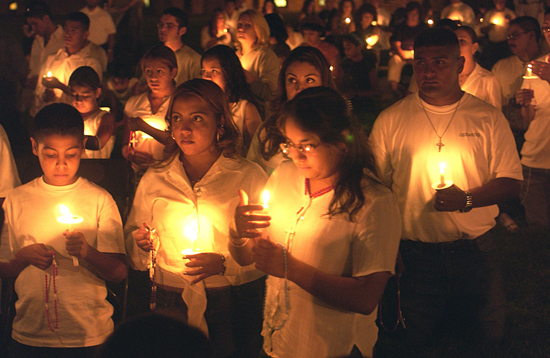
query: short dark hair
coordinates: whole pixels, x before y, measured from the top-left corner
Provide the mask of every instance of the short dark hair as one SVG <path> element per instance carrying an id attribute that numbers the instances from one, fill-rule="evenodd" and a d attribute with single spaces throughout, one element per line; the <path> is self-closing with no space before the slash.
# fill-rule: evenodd
<path id="1" fill-rule="evenodd" d="M 405 8 L 405 13 L 408 14 L 413 11 L 416 10 L 418 10 L 420 18 L 421 20 L 423 16 L 423 9 L 421 4 L 417 1 L 412 1 L 408 3 Z"/>
<path id="2" fill-rule="evenodd" d="M 186 27 L 188 26 L 189 19 L 189 15 L 183 10 L 179 8 L 175 7 L 168 7 L 163 11 L 163 15 L 170 15 L 175 17 L 177 22 L 178 22 L 179 28 Z"/>
<path id="3" fill-rule="evenodd" d="M 522 16 L 520 17 L 516 17 L 515 19 L 511 20 L 509 24 L 510 26 L 515 25 L 519 26 L 523 31 L 528 32 L 532 31 L 534 32 L 536 37 L 536 41 L 539 42 L 541 37 L 541 32 L 540 25 L 537 19 L 534 18 L 529 16 Z"/>
<path id="4" fill-rule="evenodd" d="M 82 116 L 73 106 L 65 103 L 53 103 L 41 109 L 36 115 L 32 121 L 30 135 L 34 140 L 38 142 L 42 141 L 44 137 L 52 135 L 71 136 L 77 137 L 80 142 L 84 139 L 84 124 Z"/>
<path id="5" fill-rule="evenodd" d="M 68 14 L 65 18 L 65 22 L 68 21 L 72 21 L 81 23 L 83 25 L 84 31 L 88 31 L 89 29 L 90 24 L 90 20 L 88 16 L 82 12 L 78 11 L 74 12 L 72 12 Z"/>
<path id="6" fill-rule="evenodd" d="M 363 44 L 363 42 L 356 33 L 348 33 L 350 34 L 343 35 L 342 38 L 342 42 L 346 41 L 356 46 L 364 45 Z"/>
<path id="7" fill-rule="evenodd" d="M 140 61 L 140 66 L 143 71 L 144 67 L 146 61 L 153 60 L 159 60 L 166 64 L 170 70 L 174 69 L 174 68 L 178 69 L 177 59 L 174 52 L 166 46 L 162 44 L 158 44 L 149 49 L 145 54 Z"/>
<path id="8" fill-rule="evenodd" d="M 46 15 L 51 18 L 52 14 L 50 9 L 48 5 L 43 1 L 32 1 L 26 9 L 25 14 L 25 18 L 29 18 L 29 17 L 42 19 Z"/>
<path id="9" fill-rule="evenodd" d="M 461 26 L 454 30 L 455 31 L 462 30 L 466 32 L 472 41 L 472 44 L 474 44 L 478 42 L 478 37 L 474 29 L 469 26 Z"/>
<path id="10" fill-rule="evenodd" d="M 101 81 L 98 74 L 92 67 L 86 66 L 81 66 L 74 71 L 71 75 L 68 83 L 70 87 L 75 86 L 86 86 L 92 88 L 94 91 L 101 87 Z"/>
<path id="11" fill-rule="evenodd" d="M 447 46 L 451 47 L 455 47 L 457 51 L 461 51 L 460 50 L 458 39 L 455 33 L 449 29 L 445 28 L 440 28 L 434 27 L 426 30 L 417 36 L 414 42 L 414 48 L 415 52 L 418 48 L 426 47 Z"/>

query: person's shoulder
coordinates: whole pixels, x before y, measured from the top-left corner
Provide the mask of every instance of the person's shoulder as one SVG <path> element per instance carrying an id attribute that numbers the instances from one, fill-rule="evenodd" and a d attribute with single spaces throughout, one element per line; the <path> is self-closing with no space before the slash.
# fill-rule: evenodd
<path id="1" fill-rule="evenodd" d="M 502 115 L 502 111 L 485 101 L 471 94 L 465 92 L 463 97 L 461 101 L 466 109 L 474 115 L 470 116 L 473 118 L 487 117 L 485 116 L 496 117 Z"/>
<path id="2" fill-rule="evenodd" d="M 513 55 L 506 58 L 500 60 L 496 62 L 492 69 L 493 72 L 497 71 L 503 68 L 518 62 L 518 59 L 516 55 Z"/>
<path id="3" fill-rule="evenodd" d="M 192 57 L 200 56 L 194 49 L 189 46 L 185 44 L 182 47 L 176 51 L 176 54 L 180 56 L 194 56 Z"/>
<path id="4" fill-rule="evenodd" d="M 250 175 L 254 176 L 267 177 L 264 171 L 258 164 L 247 159 L 242 157 L 232 158 L 222 156 L 220 162 L 220 166 L 225 169 L 230 170 L 235 170 L 240 172 L 246 176 Z"/>
<path id="5" fill-rule="evenodd" d="M 6 201 L 23 199 L 28 200 L 32 200 L 32 197 L 41 191 L 40 189 L 39 180 L 42 180 L 42 177 L 38 177 L 26 183 L 14 188 L 7 193 L 6 197 Z"/>
<path id="6" fill-rule="evenodd" d="M 483 78 L 489 79 L 493 79 L 497 80 L 496 75 L 492 72 L 484 68 L 478 64 L 476 64 L 476 71 L 479 76 Z"/>

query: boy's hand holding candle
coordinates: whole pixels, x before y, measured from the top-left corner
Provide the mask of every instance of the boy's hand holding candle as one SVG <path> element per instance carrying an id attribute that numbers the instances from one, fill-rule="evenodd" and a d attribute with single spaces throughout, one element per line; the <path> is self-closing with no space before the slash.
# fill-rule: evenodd
<path id="1" fill-rule="evenodd" d="M 79 257 L 86 259 L 88 256 L 89 246 L 85 238 L 83 233 L 72 230 L 66 230 L 63 234 L 65 237 L 66 249 L 69 255 L 71 255 L 74 259 L 78 260 Z"/>
<path id="2" fill-rule="evenodd" d="M 435 198 L 434 208 L 438 211 L 446 211 L 450 212 L 455 211 L 459 211 L 465 208 L 467 203 L 468 196 L 468 192 L 464 191 L 458 187 L 454 184 L 446 189 L 436 191 Z"/>

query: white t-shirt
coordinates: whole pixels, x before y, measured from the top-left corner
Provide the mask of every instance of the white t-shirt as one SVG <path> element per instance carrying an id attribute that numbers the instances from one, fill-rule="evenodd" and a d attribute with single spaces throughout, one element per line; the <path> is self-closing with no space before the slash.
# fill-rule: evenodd
<path id="1" fill-rule="evenodd" d="M 148 124 L 153 127 L 160 130 L 167 130 L 167 124 L 165 120 L 166 113 L 169 105 L 171 96 L 166 97 L 164 102 L 155 114 L 152 114 L 151 109 L 151 104 L 148 98 L 148 91 L 140 95 L 131 97 L 130 97 L 127 102 L 124 109 L 124 114 L 129 117 L 140 117 Z M 136 143 L 134 145 L 134 149 L 151 154 L 157 160 L 162 160 L 165 146 L 147 134 L 140 131 L 136 131 L 135 134 Z"/>
<path id="2" fill-rule="evenodd" d="M 44 39 L 42 36 L 36 35 L 34 40 L 32 44 L 30 56 L 29 67 L 30 71 L 28 77 L 38 76 L 40 70 L 43 64 L 49 56 L 54 55 L 59 51 L 57 50 L 64 48 L 65 45 L 64 40 L 64 35 L 63 28 L 58 24 L 57 27 L 53 34 L 50 37 L 48 42 L 44 47 Z"/>
<path id="3" fill-rule="evenodd" d="M 90 136 L 95 136 L 101 123 L 101 120 L 105 114 L 108 114 L 109 112 L 101 110 L 96 111 L 96 112 L 84 119 L 84 134 Z M 113 149 L 115 141 L 115 138 L 113 134 L 103 148 L 100 150 L 95 151 L 86 149 L 84 154 L 82 155 L 81 159 L 101 158 L 106 159 L 110 158 L 111 153 Z"/>
<path id="4" fill-rule="evenodd" d="M 239 52 L 238 54 L 243 68 L 251 73 L 258 79 L 251 84 L 251 91 L 262 101 L 269 101 L 275 97 L 277 89 L 277 83 L 280 65 L 277 55 L 268 47 L 263 46 L 255 48 L 243 56 Z"/>
<path id="5" fill-rule="evenodd" d="M 465 25 L 469 26 L 473 28 L 475 26 L 474 22 L 475 18 L 475 14 L 472 8 L 468 5 L 462 2 L 457 3 L 448 5 L 441 11 L 440 19 L 448 18 L 452 20 L 459 21 L 461 25 Z"/>
<path id="6" fill-rule="evenodd" d="M 488 37 L 491 42 L 499 42 L 506 41 L 508 33 L 509 26 L 508 21 L 513 20 L 516 16 L 512 10 L 505 8 L 504 10 L 500 10 L 492 9 L 487 12 L 484 17 L 486 25 L 497 22 L 496 26 L 491 26 L 488 33 Z"/>
<path id="7" fill-rule="evenodd" d="M 533 89 L 536 103 L 535 116 L 524 135 L 525 141 L 521 151 L 522 156 L 521 161 L 523 165 L 534 168 L 546 169 L 550 169 L 550 85 L 548 82 L 537 77 L 537 78 L 523 80 L 522 88 L 526 88 Z M 547 55 L 536 60 L 538 61 L 547 62 Z"/>
<path id="8" fill-rule="evenodd" d="M 58 327 L 57 332 L 52 332 L 48 326 L 45 305 L 45 278 L 49 278 L 49 304 L 50 320 L 55 326 L 54 295 L 51 278 L 52 266 L 44 271 L 32 265 L 25 268 L 16 279 L 15 290 L 18 296 L 16 303 L 16 316 L 13 323 L 12 338 L 25 345 L 44 347 L 84 347 L 102 344 L 113 330 L 112 314 L 114 309 L 106 300 L 107 292 L 104 281 L 81 258 L 79 266 L 73 266 L 72 258 L 65 249 L 65 238 L 62 234 L 69 226 L 56 221 L 61 214 L 59 208 L 60 203 L 68 206 L 72 213 L 83 218 L 83 223 L 73 224 L 73 229 L 83 233 L 89 245 L 103 253 L 125 253 L 120 214 L 112 197 L 103 189 L 83 178 L 79 178 L 75 183 L 65 186 L 52 186 L 45 183 L 41 177 L 15 189 L 9 193 L 3 206 L 5 211 L 9 237 L 9 243 L 12 256 L 21 248 L 33 244 L 42 243 L 49 249 L 54 250 L 59 273 L 56 279 Z"/>
<path id="9" fill-rule="evenodd" d="M 527 63 L 522 62 L 519 57 L 514 55 L 498 61 L 493 67 L 491 71 L 495 74 L 501 85 L 503 99 L 502 101 L 503 105 L 507 105 L 510 99 L 515 96 L 516 92 L 520 89 L 523 81 L 523 76 L 527 69 Z"/>
<path id="10" fill-rule="evenodd" d="M 56 99 L 52 102 L 44 102 L 42 96 L 46 89 L 42 84 L 42 80 L 50 71 L 52 77 L 56 77 L 63 85 L 68 85 L 69 79 L 74 70 L 82 66 L 90 66 L 97 72 L 101 81 L 103 72 L 100 62 L 94 56 L 90 46 L 86 46 L 74 55 L 69 55 L 65 50 L 65 48 L 59 49 L 55 55 L 49 56 L 43 65 L 39 73 L 37 85 L 35 91 L 35 105 L 31 114 L 34 116 L 40 109 L 49 104 L 55 102 L 61 102 L 71 104 L 71 97 L 67 95 L 60 89 L 54 89 Z"/>
<path id="11" fill-rule="evenodd" d="M 187 305 L 190 324 L 207 331 L 203 315 L 206 305 L 206 297 L 204 287 L 222 287 L 230 285 L 240 285 L 257 279 L 266 274 L 254 269 L 253 265 L 242 267 L 233 260 L 228 250 L 229 225 L 233 218 L 235 208 L 239 203 L 238 189 L 243 189 L 250 197 L 250 203 L 257 203 L 267 178 L 264 172 L 256 165 L 244 159 L 230 159 L 221 155 L 200 181 L 192 187 L 180 160 L 176 158 L 168 166 L 159 169 L 151 168 L 145 173 L 138 186 L 131 211 L 125 228 L 127 253 L 133 268 L 145 271 L 150 260 L 149 253 L 140 249 L 135 242 L 133 233 L 145 222 L 156 230 L 160 238 L 160 243 L 157 255 L 156 283 L 183 289 L 183 300 Z M 226 258 L 227 267 L 224 276 L 215 275 L 207 278 L 199 284 L 189 285 L 194 277 L 184 275 L 186 261 L 182 259 L 181 251 L 194 248 L 206 252 L 222 252 Z"/>
<path id="12" fill-rule="evenodd" d="M 498 214 L 498 205 L 476 208 L 467 213 L 437 211 L 433 208 L 435 192 L 431 185 L 440 181 L 440 162 L 446 162 L 445 179 L 452 180 L 461 190 L 470 190 L 481 186 L 494 179 L 503 177 L 522 180 L 522 170 L 512 133 L 508 124 L 501 111 L 472 95 L 465 93 L 460 100 L 458 110 L 449 124 L 458 103 L 445 106 L 432 106 L 423 102 L 430 119 L 423 110 L 418 93 L 406 98 L 383 111 L 375 122 L 370 138 L 371 146 L 375 155 L 382 180 L 391 187 L 398 198 L 399 206 L 403 219 L 403 239 L 426 242 L 447 242 L 462 239 L 473 239 L 483 234 L 495 225 L 495 218 Z M 439 140 L 430 121 L 442 137 L 444 145 L 439 153 L 437 144 Z"/>
<path id="13" fill-rule="evenodd" d="M 0 198 L 5 198 L 9 191 L 21 184 L 18 173 L 16 165 L 13 157 L 9 140 L 7 135 L 5 131 L 0 124 Z"/>
<path id="14" fill-rule="evenodd" d="M 108 11 L 105 10 L 98 6 L 97 6 L 91 11 L 86 5 L 83 9 L 79 10 L 89 16 L 90 22 L 89 33 L 88 40 L 98 45 L 102 45 L 106 43 L 109 35 L 116 33 L 116 27 L 112 18 Z"/>
<path id="15" fill-rule="evenodd" d="M 499 109 L 502 109 L 502 88 L 496 76 L 491 72 L 485 69 L 476 63 L 474 68 L 465 81 L 461 86 L 462 90 L 475 96 L 494 106 Z M 414 93 L 418 91 L 418 86 L 414 76 L 412 76 L 408 91 Z"/>
<path id="16" fill-rule="evenodd" d="M 201 56 L 195 51 L 187 45 L 183 45 L 182 47 L 175 52 L 176 57 L 178 66 L 178 71 L 175 79 L 177 86 L 191 79 L 197 78 L 201 78 Z"/>
<path id="17" fill-rule="evenodd" d="M 272 219 L 271 226 L 265 231 L 272 241 L 283 244 L 293 257 L 328 274 L 347 277 L 359 277 L 378 272 L 393 272 L 401 233 L 400 218 L 395 197 L 388 188 L 365 179 L 365 204 L 353 222 L 347 221 L 348 215 L 326 216 L 334 190 L 312 199 L 306 189 L 305 179 L 298 171 L 293 162 L 283 162 L 272 175 L 266 185 L 271 195 L 268 212 Z M 271 357 L 347 357 L 351 351 L 354 343 L 370 341 L 371 351 L 378 331 L 375 325 L 376 311 L 367 316 L 358 314 L 334 307 L 313 296 L 292 282 L 288 281 L 288 316 L 285 309 L 284 279 L 269 276 L 267 282 L 267 289 L 263 329 L 264 349 Z M 273 331 L 269 326 L 278 327 L 285 319 L 285 324 L 281 329 Z M 364 330 L 358 331 L 355 326 L 360 319 Z M 363 354 L 369 355 L 368 348 L 361 344 Z"/>

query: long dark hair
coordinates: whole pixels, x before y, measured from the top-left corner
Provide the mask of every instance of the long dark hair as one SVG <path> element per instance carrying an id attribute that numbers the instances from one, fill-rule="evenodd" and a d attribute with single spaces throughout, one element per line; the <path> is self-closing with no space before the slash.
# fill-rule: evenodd
<path id="1" fill-rule="evenodd" d="M 229 105 L 224 93 L 218 85 L 211 81 L 200 79 L 193 79 L 183 83 L 177 87 L 172 96 L 165 118 L 168 127 L 168 131 L 171 131 L 172 115 L 174 103 L 177 99 L 190 97 L 198 99 L 207 108 L 214 113 L 221 133 L 217 142 L 217 146 L 222 152 L 225 157 L 238 158 L 241 144 L 241 136 L 233 120 Z M 164 162 L 169 163 L 181 153 L 179 147 L 174 141 L 166 146 L 164 153 Z M 222 116 L 226 120 L 222 128 L 221 126 Z"/>
<path id="2" fill-rule="evenodd" d="M 318 70 L 321 76 L 322 86 L 329 87 L 336 90 L 336 86 L 333 79 L 330 69 L 330 65 L 321 51 L 316 48 L 309 46 L 301 46 L 294 49 L 284 61 L 280 70 L 278 80 L 278 95 L 271 103 L 271 111 L 272 115 L 265 121 L 261 125 L 258 130 L 260 142 L 260 153 L 265 160 L 269 160 L 272 157 L 279 151 L 279 144 L 284 142 L 284 137 L 277 128 L 277 119 L 288 100 L 286 89 L 286 73 L 290 65 L 297 62 L 308 63 Z M 265 131 L 265 136 L 261 133 Z"/>
<path id="3" fill-rule="evenodd" d="M 225 93 L 226 97 L 230 103 L 237 103 L 239 100 L 244 99 L 258 106 L 249 85 L 246 80 L 246 76 L 244 70 L 240 61 L 234 50 L 225 45 L 217 45 L 204 52 L 204 53 L 201 59 L 201 65 L 204 60 L 214 58 L 218 59 L 225 81 Z"/>
<path id="4" fill-rule="evenodd" d="M 355 216 L 365 204 L 364 186 L 362 182 L 366 178 L 379 182 L 377 177 L 374 156 L 368 143 L 368 139 L 356 117 L 351 112 L 346 101 L 336 90 L 325 87 L 306 88 L 285 105 L 282 113 L 277 122 L 279 128 L 283 134 L 286 121 L 290 118 L 304 131 L 317 135 L 323 144 L 332 145 L 343 148 L 340 160 L 339 173 L 332 200 L 327 213 L 330 217 L 340 214 L 346 214 L 349 221 L 354 221 Z"/>

